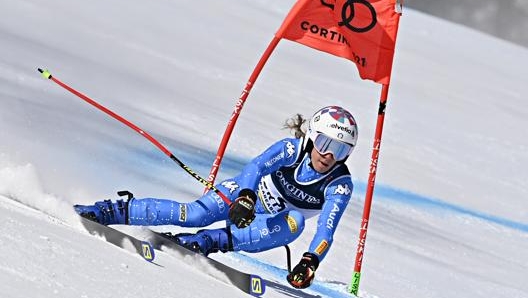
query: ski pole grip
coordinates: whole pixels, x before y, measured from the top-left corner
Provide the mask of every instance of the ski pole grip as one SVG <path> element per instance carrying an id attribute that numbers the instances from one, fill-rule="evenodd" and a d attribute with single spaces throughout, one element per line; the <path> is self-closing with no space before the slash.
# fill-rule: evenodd
<path id="1" fill-rule="evenodd" d="M 123 191 L 119 191 L 117 192 L 118 196 L 122 197 L 123 196 L 127 196 L 128 198 L 128 200 L 130 200 L 135 197 L 134 196 L 131 192 L 127 191 L 129 190 L 125 190 Z"/>
<path id="2" fill-rule="evenodd" d="M 43 78 L 47 79 L 51 79 L 52 77 L 51 73 L 47 70 L 43 70 L 40 68 L 38 68 L 38 71 L 41 73 Z"/>

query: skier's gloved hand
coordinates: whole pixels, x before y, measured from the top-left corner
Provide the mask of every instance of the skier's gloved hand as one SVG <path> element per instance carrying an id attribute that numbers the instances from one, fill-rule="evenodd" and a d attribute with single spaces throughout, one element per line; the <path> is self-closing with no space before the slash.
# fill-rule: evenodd
<path id="1" fill-rule="evenodd" d="M 243 189 L 239 192 L 239 196 L 230 206 L 228 215 L 231 222 L 234 223 L 237 228 L 245 228 L 251 224 L 255 217 L 255 203 L 257 199 L 255 192 L 250 189 Z"/>
<path id="2" fill-rule="evenodd" d="M 309 252 L 304 252 L 303 256 L 298 265 L 296 265 L 292 271 L 287 275 L 287 280 L 293 287 L 303 289 L 309 287 L 312 283 L 315 276 L 315 272 L 318 267 L 319 263 L 319 259 L 316 255 Z"/>

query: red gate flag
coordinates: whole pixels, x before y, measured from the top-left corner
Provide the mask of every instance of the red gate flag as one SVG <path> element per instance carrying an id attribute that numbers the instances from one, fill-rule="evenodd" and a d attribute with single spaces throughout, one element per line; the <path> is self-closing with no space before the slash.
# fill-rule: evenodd
<path id="1" fill-rule="evenodd" d="M 371 80 L 383 84 L 389 84 L 399 20 L 401 13 L 396 10 L 402 0 L 298 0 L 287 16 L 276 34 L 277 38 L 284 38 L 352 61 L 357 65 L 361 79 Z"/>

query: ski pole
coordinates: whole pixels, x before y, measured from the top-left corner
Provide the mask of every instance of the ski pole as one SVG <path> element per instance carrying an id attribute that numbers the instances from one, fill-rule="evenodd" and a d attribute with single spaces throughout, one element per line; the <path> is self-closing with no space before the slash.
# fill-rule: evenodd
<path id="1" fill-rule="evenodd" d="M 288 273 L 291 273 L 291 251 L 288 245 L 283 246 L 285 247 L 286 251 L 287 261 L 287 265 Z"/>
<path id="2" fill-rule="evenodd" d="M 180 160 L 176 157 L 165 147 L 149 134 L 129 121 L 103 106 L 92 99 L 76 90 L 52 76 L 49 71 L 38 68 L 38 70 L 44 78 L 49 79 L 93 106 L 129 127 L 147 139 L 189 174 L 209 189 L 213 191 L 221 197 L 224 202 L 230 205 L 231 201 L 219 190 L 210 182 L 200 176 L 192 170 Z"/>

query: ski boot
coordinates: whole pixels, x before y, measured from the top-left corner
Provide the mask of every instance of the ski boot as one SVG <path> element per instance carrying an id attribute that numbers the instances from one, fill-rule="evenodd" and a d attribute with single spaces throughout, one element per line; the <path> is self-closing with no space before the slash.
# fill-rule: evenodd
<path id="1" fill-rule="evenodd" d="M 128 224 L 128 202 L 124 202 L 123 200 L 118 200 L 114 203 L 111 202 L 111 200 L 106 200 L 102 201 L 98 201 L 93 205 L 74 205 L 75 211 L 81 216 L 88 219 L 99 223 L 104 225 L 121 224 Z"/>
<path id="2" fill-rule="evenodd" d="M 230 232 L 225 227 L 220 229 L 208 230 L 199 230 L 196 234 L 186 233 L 182 233 L 171 236 L 172 240 L 178 244 L 190 250 L 207 256 L 208 254 L 220 251 L 222 252 L 233 251 L 232 237 Z"/>

